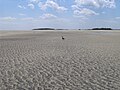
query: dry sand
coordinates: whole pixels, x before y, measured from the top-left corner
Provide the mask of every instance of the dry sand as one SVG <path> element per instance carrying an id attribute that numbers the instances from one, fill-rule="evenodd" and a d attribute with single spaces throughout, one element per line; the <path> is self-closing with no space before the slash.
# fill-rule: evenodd
<path id="1" fill-rule="evenodd" d="M 5 32 L 1 31 L 0 34 L 0 90 L 120 90 L 120 31 L 25 31 L 13 32 L 15 31 L 9 32 L 10 31 Z M 65 40 L 61 40 L 61 36 L 65 36 Z"/>

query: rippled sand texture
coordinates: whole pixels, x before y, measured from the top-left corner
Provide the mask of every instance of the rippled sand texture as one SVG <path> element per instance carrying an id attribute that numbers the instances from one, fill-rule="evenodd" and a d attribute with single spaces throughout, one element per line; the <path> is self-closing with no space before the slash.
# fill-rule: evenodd
<path id="1" fill-rule="evenodd" d="M 8 34 L 12 32 L 7 32 L 7 33 L 3 35 L 0 36 L 0 90 L 120 90 L 120 31 L 31 31 L 25 32 L 25 34 L 22 30 L 21 32 L 10 34 Z M 61 36 L 65 36 L 65 40 L 61 40 Z M 3 32 L 0 32 L 0 34 L 3 34 Z"/>

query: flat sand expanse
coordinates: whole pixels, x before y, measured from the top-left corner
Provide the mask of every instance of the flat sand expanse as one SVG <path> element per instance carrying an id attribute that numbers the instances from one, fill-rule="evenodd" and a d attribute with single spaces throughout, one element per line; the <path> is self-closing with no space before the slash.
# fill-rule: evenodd
<path id="1" fill-rule="evenodd" d="M 20 32 L 14 31 L 10 31 L 12 32 L 6 31 L 0 31 L 0 90 L 120 90 L 120 31 L 18 31 Z M 64 36 L 65 40 L 61 40 L 61 36 Z"/>

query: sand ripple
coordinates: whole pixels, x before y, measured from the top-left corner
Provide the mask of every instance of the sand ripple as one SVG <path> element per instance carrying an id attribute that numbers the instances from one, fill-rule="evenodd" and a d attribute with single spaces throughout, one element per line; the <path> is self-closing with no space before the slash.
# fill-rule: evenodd
<path id="1" fill-rule="evenodd" d="M 101 34 L 93 32 L 81 31 L 72 31 L 68 32 L 56 31 L 46 32 L 40 33 L 42 32 L 29 32 L 24 34 L 16 35 L 9 35 L 2 37 L 0 37 L 0 90 L 120 90 L 120 42 L 119 37 L 120 39 L 120 34 L 119 32 L 115 33 L 113 31 L 111 36 L 111 34 Z M 61 40 L 61 36 L 65 36 L 65 40 Z"/>

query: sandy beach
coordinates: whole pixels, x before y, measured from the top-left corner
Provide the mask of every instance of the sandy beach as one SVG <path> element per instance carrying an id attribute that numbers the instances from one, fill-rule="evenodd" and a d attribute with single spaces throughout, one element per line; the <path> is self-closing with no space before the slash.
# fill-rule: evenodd
<path id="1" fill-rule="evenodd" d="M 87 31 L 82 30 L 80 31 L 0 31 L 0 90 L 120 90 L 120 31 L 114 30 L 116 31 Z M 62 35 L 65 39 L 63 41 L 61 38 Z"/>

